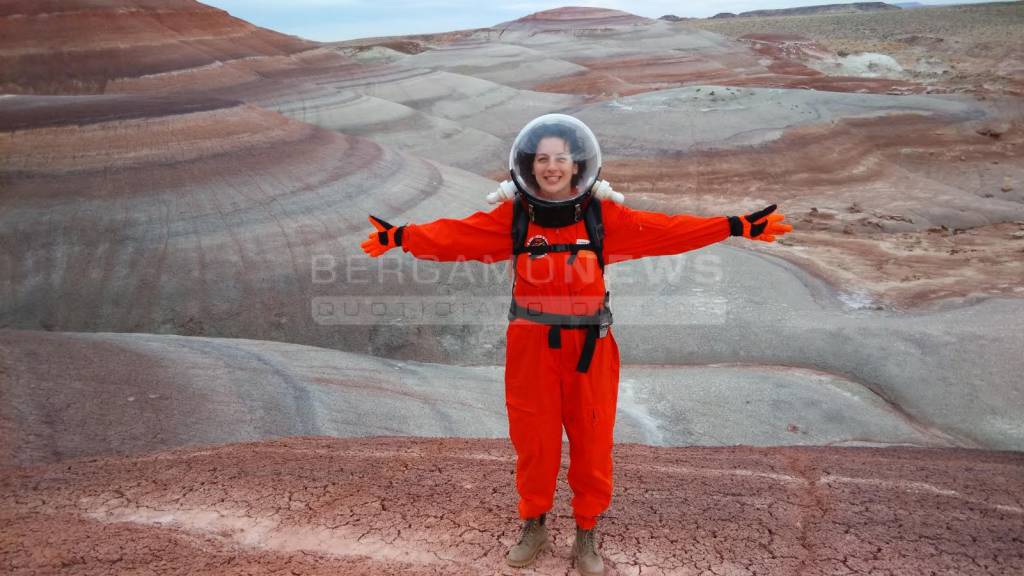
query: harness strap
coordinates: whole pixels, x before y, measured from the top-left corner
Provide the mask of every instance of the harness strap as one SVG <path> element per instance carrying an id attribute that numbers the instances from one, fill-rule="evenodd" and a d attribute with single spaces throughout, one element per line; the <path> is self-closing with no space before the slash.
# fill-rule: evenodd
<path id="1" fill-rule="evenodd" d="M 526 253 L 533 257 L 555 252 L 567 252 L 572 253 L 567 260 L 567 264 L 571 266 L 576 260 L 578 253 L 582 251 L 590 251 L 597 255 L 597 251 L 593 247 L 588 244 L 556 244 L 552 245 L 528 246 L 519 247 L 512 252 L 515 255 Z"/>
<path id="2" fill-rule="evenodd" d="M 612 324 L 612 312 L 605 306 L 597 314 L 586 316 L 566 315 L 542 312 L 521 306 L 513 299 L 510 307 L 509 316 L 510 321 L 519 318 L 525 319 L 549 326 L 548 337 L 548 344 L 551 349 L 561 349 L 561 329 L 578 329 L 587 330 L 576 369 L 579 373 L 586 373 L 589 369 L 596 347 L 596 340 L 606 335 L 607 327 Z"/>
<path id="3" fill-rule="evenodd" d="M 551 245 L 523 246 L 513 250 L 513 254 L 517 255 L 525 253 L 536 256 L 556 252 L 568 252 L 575 254 L 581 251 L 585 251 L 596 252 L 594 248 L 589 244 L 553 244 Z"/>
<path id="4" fill-rule="evenodd" d="M 529 307 L 520 306 L 513 298 L 509 313 L 509 320 L 520 318 L 529 320 L 541 324 L 558 326 L 571 329 L 592 326 L 610 325 L 612 318 L 610 310 L 604 308 L 594 315 L 574 315 L 550 313 L 535 310 Z"/>

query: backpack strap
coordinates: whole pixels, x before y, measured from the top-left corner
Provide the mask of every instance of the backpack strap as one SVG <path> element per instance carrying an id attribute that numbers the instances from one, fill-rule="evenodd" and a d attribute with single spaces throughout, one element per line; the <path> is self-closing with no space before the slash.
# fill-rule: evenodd
<path id="1" fill-rule="evenodd" d="M 512 252 L 515 257 L 524 251 L 521 249 L 525 247 L 526 239 L 529 223 L 528 215 L 520 199 L 517 198 L 513 200 L 513 216 L 511 229 L 512 245 Z"/>
<path id="2" fill-rule="evenodd" d="M 600 268 L 603 272 L 605 265 L 603 250 L 603 242 L 605 235 L 605 230 L 603 224 L 601 201 L 594 197 L 589 203 L 589 205 L 584 215 L 584 221 L 590 243 L 590 247 L 597 257 Z"/>
<path id="3" fill-rule="evenodd" d="M 509 319 L 523 318 L 549 326 L 548 337 L 548 345 L 552 348 L 561 348 L 561 329 L 585 329 L 586 334 L 576 369 L 581 373 L 586 373 L 589 369 L 598 339 L 605 336 L 612 322 L 612 314 L 608 306 L 609 294 L 605 293 L 604 305 L 597 314 L 590 316 L 582 316 L 535 312 L 519 306 L 514 297 L 515 286 L 513 284 L 513 298 L 510 306 Z M 605 231 L 602 220 L 601 201 L 594 197 L 588 204 L 583 217 L 590 244 L 561 244 L 538 246 L 525 246 L 529 223 L 529 215 L 519 199 L 514 200 L 512 228 L 511 233 L 514 259 L 524 253 L 534 256 L 554 252 L 570 252 L 569 265 L 575 258 L 577 253 L 581 251 L 595 252 L 602 274 L 605 266 L 603 250 Z"/>

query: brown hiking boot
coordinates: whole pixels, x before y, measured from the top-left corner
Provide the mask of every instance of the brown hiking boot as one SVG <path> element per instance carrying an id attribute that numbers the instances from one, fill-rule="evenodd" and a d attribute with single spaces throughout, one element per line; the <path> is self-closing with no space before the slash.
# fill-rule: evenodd
<path id="1" fill-rule="evenodd" d="M 594 530 L 584 530 L 577 527 L 575 542 L 573 548 L 573 561 L 579 573 L 584 576 L 600 576 L 604 574 L 604 567 L 603 560 L 597 551 Z"/>
<path id="2" fill-rule="evenodd" d="M 548 534 L 545 524 L 546 517 L 543 513 L 540 517 L 527 519 L 524 523 L 519 541 L 509 549 L 506 560 L 508 565 L 519 568 L 525 567 L 531 564 L 548 543 Z"/>

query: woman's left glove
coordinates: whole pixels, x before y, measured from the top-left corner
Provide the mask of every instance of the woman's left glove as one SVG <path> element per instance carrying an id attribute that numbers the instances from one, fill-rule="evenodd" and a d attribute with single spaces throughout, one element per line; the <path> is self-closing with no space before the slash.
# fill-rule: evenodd
<path id="1" fill-rule="evenodd" d="M 742 236 L 747 238 L 769 242 L 775 241 L 776 236 L 780 236 L 792 231 L 792 226 L 788 224 L 782 224 L 785 215 L 774 213 L 778 205 L 773 204 L 761 210 L 742 217 L 732 216 L 728 217 L 732 236 Z"/>
<path id="2" fill-rule="evenodd" d="M 368 239 L 361 243 L 361 247 L 366 254 L 372 257 L 379 257 L 392 248 L 402 245 L 402 237 L 405 226 L 396 227 L 385 221 L 374 216 L 370 215 L 369 220 L 376 230 L 368 235 Z"/>

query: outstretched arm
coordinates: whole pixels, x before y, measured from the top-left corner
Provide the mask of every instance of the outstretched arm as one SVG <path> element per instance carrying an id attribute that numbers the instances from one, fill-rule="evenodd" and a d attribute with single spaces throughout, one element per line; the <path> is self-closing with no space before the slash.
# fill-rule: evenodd
<path id="1" fill-rule="evenodd" d="M 511 233 L 512 207 L 510 203 L 503 203 L 489 212 L 477 212 L 463 219 L 440 219 L 426 224 L 412 224 L 396 227 L 372 216 L 369 220 L 376 228 L 360 246 L 371 257 L 377 257 L 397 246 L 419 258 L 442 261 L 471 260 L 494 262 L 508 259 L 511 255 Z"/>
<path id="2" fill-rule="evenodd" d="M 611 263 L 651 256 L 676 254 L 700 248 L 718 242 L 735 235 L 769 242 L 793 229 L 789 225 L 780 223 L 784 217 L 780 214 L 774 214 L 775 205 L 746 216 L 732 216 L 702 217 L 684 214 L 672 215 L 630 209 L 624 206 L 605 203 L 607 216 L 605 248 L 606 261 Z"/>

